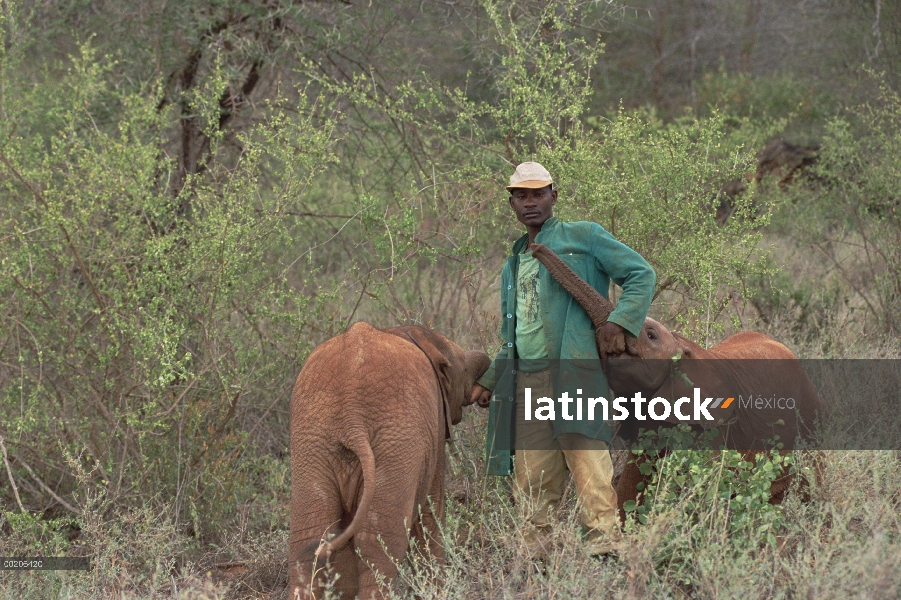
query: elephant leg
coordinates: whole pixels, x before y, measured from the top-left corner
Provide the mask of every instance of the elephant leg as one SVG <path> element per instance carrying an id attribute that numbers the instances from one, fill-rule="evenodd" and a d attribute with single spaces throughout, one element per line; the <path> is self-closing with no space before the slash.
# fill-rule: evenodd
<path id="1" fill-rule="evenodd" d="M 347 474 L 338 472 L 327 456 L 318 455 L 308 447 L 292 449 L 292 454 L 305 457 L 305 463 L 296 465 L 292 470 L 292 502 L 289 553 L 289 563 L 290 599 L 323 598 L 328 581 L 335 579 L 334 588 L 342 594 L 341 598 L 354 598 L 357 592 L 358 575 L 356 559 L 352 542 L 335 549 L 330 556 L 316 556 L 320 543 L 338 535 L 350 525 L 354 517 L 352 499 L 358 498 L 362 490 L 362 475 L 352 471 Z"/>
<path id="2" fill-rule="evenodd" d="M 426 500 L 414 507 L 415 513 L 413 525 L 410 531 L 410 547 L 413 558 L 413 563 L 416 567 L 422 564 L 444 566 L 444 551 L 439 524 L 443 524 L 445 511 L 444 496 L 444 466 L 445 456 L 442 448 L 437 467 L 431 476 Z M 439 589 L 440 583 L 439 573 L 437 569 L 431 569 L 433 589 Z"/>
<path id="3" fill-rule="evenodd" d="M 795 474 L 790 473 L 790 467 L 783 467 L 780 477 L 771 484 L 771 496 L 769 502 L 774 505 L 780 504 L 784 499 L 786 493 L 797 477 L 798 482 L 797 491 L 803 502 L 807 502 L 811 499 L 810 488 L 811 483 L 810 478 L 799 473 Z M 815 486 L 821 482 L 823 477 L 823 457 L 821 451 L 795 451 L 795 456 L 806 456 L 810 461 L 813 468 L 812 478 Z M 783 451 L 784 456 L 789 451 Z"/>
<path id="4" fill-rule="evenodd" d="M 384 598 L 383 589 L 391 584 L 397 575 L 399 562 L 403 560 L 408 546 L 407 529 L 403 519 L 378 518 L 378 522 L 385 530 L 377 532 L 368 528 L 355 536 L 354 543 L 359 556 L 359 596 L 361 600 L 380 599 Z M 405 520 L 409 523 L 412 517 Z"/>
<path id="5" fill-rule="evenodd" d="M 329 559 L 326 575 L 337 574 L 338 578 L 335 584 L 335 590 L 338 594 L 338 598 L 350 600 L 354 598 L 358 592 L 359 579 L 358 560 L 355 550 L 355 546 L 352 539 L 349 543 L 336 550 Z"/>
<path id="6" fill-rule="evenodd" d="M 789 488 L 794 479 L 794 474 L 789 474 L 787 472 L 771 483 L 770 496 L 768 503 L 775 506 L 782 503 Z"/>
<path id="7" fill-rule="evenodd" d="M 428 550 L 429 556 L 439 564 L 443 566 L 445 556 L 440 527 L 444 522 L 445 514 L 444 477 L 445 457 L 443 449 L 429 488 L 429 499 L 420 509 L 421 518 L 419 527 L 417 527 L 417 540 L 422 544 L 422 548 Z"/>
<path id="8" fill-rule="evenodd" d="M 398 469 L 389 474 L 378 473 L 379 481 L 394 482 L 378 486 L 369 514 L 360 531 L 355 534 L 354 543 L 360 558 L 359 571 L 359 596 L 360 600 L 380 599 L 384 597 L 379 582 L 383 586 L 390 585 L 397 575 L 398 565 L 405 557 L 409 544 L 409 531 L 417 519 L 416 506 L 417 497 L 421 497 L 416 484 L 420 480 L 419 473 L 408 467 L 406 473 Z"/>
<path id="9" fill-rule="evenodd" d="M 432 477 L 427 500 L 418 507 L 417 514 L 418 518 L 411 531 L 412 545 L 416 557 L 423 559 L 423 563 L 429 565 L 432 590 L 439 590 L 442 586 L 442 577 L 441 568 L 445 563 L 445 551 L 440 526 L 444 524 L 445 511 L 446 507 L 444 493 L 444 465 L 445 457 L 442 451 L 438 467 Z"/>
<path id="10" fill-rule="evenodd" d="M 790 467 L 784 465 L 780 471 L 779 475 L 771 484 L 769 503 L 772 505 L 778 505 L 782 503 L 788 490 L 795 478 L 794 474 L 790 473 Z M 784 450 L 780 452 L 780 456 L 785 456 L 789 452 Z M 749 459 L 754 465 L 756 456 Z"/>
<path id="11" fill-rule="evenodd" d="M 328 569 L 324 560 L 317 560 L 315 553 L 321 540 L 341 530 L 342 511 L 340 502 L 337 498 L 334 502 L 318 506 L 305 503 L 303 514 L 298 511 L 292 511 L 291 520 L 291 532 L 289 546 L 289 566 L 290 598 L 303 600 L 322 597 Z"/>
<path id="12" fill-rule="evenodd" d="M 640 502 L 642 494 L 638 489 L 638 485 L 643 482 L 645 486 L 650 482 L 649 478 L 641 473 L 640 466 L 647 458 L 643 456 L 630 458 L 627 462 L 621 475 L 616 484 L 616 491 L 618 502 L 619 515 L 621 522 L 625 522 L 626 514 L 624 507 L 626 503 L 631 500 L 637 505 Z"/>

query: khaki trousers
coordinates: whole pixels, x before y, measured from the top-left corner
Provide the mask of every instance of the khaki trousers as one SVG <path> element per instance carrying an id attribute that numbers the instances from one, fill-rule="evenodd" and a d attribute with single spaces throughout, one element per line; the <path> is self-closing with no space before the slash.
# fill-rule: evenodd
<path id="1" fill-rule="evenodd" d="M 555 520 L 555 513 L 563 492 L 567 466 L 573 475 L 582 525 L 590 554 L 603 554 L 611 551 L 620 534 L 617 507 L 617 495 L 612 485 L 613 467 L 607 443 L 574 433 L 564 434 L 553 440 L 553 421 L 524 420 L 525 410 L 524 389 L 530 386 L 534 412 L 536 398 L 543 397 L 554 398 L 550 370 L 529 373 L 521 372 L 517 373 L 517 412 L 516 449 L 514 461 L 515 488 L 521 494 L 520 513 L 532 527 L 524 535 L 532 553 L 543 555 L 546 549 L 540 535 L 549 533 Z"/>

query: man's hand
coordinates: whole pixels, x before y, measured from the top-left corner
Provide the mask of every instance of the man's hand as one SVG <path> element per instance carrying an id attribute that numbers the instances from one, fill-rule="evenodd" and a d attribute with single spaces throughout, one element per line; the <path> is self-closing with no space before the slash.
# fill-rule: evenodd
<path id="1" fill-rule="evenodd" d="M 471 403 L 475 403 L 484 408 L 488 408 L 492 394 L 492 391 L 484 387 L 477 383 L 474 386 L 470 399 Z"/>
<path id="2" fill-rule="evenodd" d="M 619 354 L 625 351 L 626 347 L 625 342 L 625 333 L 623 328 L 619 324 L 607 321 L 601 331 L 601 335 L 599 351 L 600 359 L 606 359 L 609 354 Z"/>

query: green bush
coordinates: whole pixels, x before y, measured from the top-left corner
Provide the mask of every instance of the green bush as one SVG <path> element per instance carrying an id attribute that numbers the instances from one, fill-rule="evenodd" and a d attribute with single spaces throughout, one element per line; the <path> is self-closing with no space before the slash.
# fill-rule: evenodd
<path id="1" fill-rule="evenodd" d="M 729 72 L 722 68 L 717 72 L 706 72 L 695 85 L 699 110 L 703 113 L 713 110 L 722 112 L 734 119 L 746 118 L 757 120 L 792 118 L 793 127 L 801 125 L 809 126 L 822 121 L 831 106 L 828 98 L 817 94 L 813 85 L 801 81 L 789 73 L 778 73 L 762 77 L 740 72 Z"/>
<path id="2" fill-rule="evenodd" d="M 644 525 L 655 523 L 664 530 L 653 560 L 669 579 L 691 584 L 689 573 L 694 570 L 694 557 L 697 548 L 715 545 L 729 555 L 720 556 L 720 560 L 734 560 L 765 545 L 775 547 L 777 535 L 786 524 L 781 506 L 769 504 L 771 484 L 787 470 L 794 472 L 792 454 L 780 454 L 779 449 L 757 454 L 752 461 L 740 452 L 733 450 L 685 449 L 702 439 L 710 440 L 716 433 L 715 429 L 698 437 L 686 424 L 672 428 L 643 432 L 632 452 L 641 461 L 640 469 L 651 481 L 642 491 L 642 503 L 637 505 L 630 500 L 624 509 Z"/>
<path id="3" fill-rule="evenodd" d="M 403 123 L 416 132 L 416 142 L 424 151 L 413 164 L 437 166 L 446 184 L 456 187 L 466 199 L 474 183 L 497 199 L 492 219 L 508 227 L 513 222 L 502 187 L 514 164 L 528 160 L 539 160 L 553 173 L 561 191 L 557 211 L 563 218 L 595 220 L 645 256 L 658 272 L 658 293 L 667 293 L 668 315 L 679 320 L 690 333 L 719 328 L 709 306 L 719 307 L 722 299 L 711 300 L 723 287 L 738 286 L 746 274 L 764 271 L 758 250 L 759 228 L 767 223 L 769 211 L 754 205 L 753 190 L 739 198 L 734 218 L 723 228 L 714 221 L 721 186 L 752 168 L 753 157 L 747 141 L 760 138 L 763 129 L 745 122 L 727 126 L 722 115 L 664 123 L 650 113 L 621 111 L 611 121 L 587 115 L 592 66 L 604 49 L 599 43 L 590 43 L 576 34 L 572 21 L 582 8 L 580 2 L 506 6 L 486 0 L 482 5 L 491 27 L 497 60 L 490 72 L 491 100 L 472 96 L 462 89 L 449 89 L 427 78 L 408 82 L 387 93 L 374 76 L 358 76 L 355 81 L 336 84 L 320 76 L 319 83 L 332 94 L 356 104 L 374 121 L 386 118 Z M 499 247 L 498 235 L 480 220 L 477 229 L 458 229 L 460 248 Z M 422 196 L 414 194 L 406 206 L 423 200 Z M 427 181 L 431 173 L 424 168 L 418 176 Z"/>
<path id="4" fill-rule="evenodd" d="M 91 553 L 98 569 L 88 574 L 43 574 L 27 580 L 5 573 L 0 595 L 176 595 L 176 587 L 204 576 L 219 559 L 256 561 L 246 595 L 283 586 L 289 488 L 288 401 L 294 378 L 310 348 L 361 318 L 379 325 L 430 324 L 467 346 L 492 350 L 496 343 L 496 280 L 509 242 L 523 233 L 506 205 L 505 181 L 518 161 L 540 160 L 559 180 L 562 218 L 595 220 L 647 256 L 659 273 L 655 312 L 687 333 L 718 335 L 732 290 L 764 284 L 761 305 L 778 319 L 793 320 L 800 340 L 835 331 L 830 304 L 847 303 L 848 289 L 776 274 L 759 240 L 777 198 L 750 186 L 725 228 L 713 220 L 721 186 L 753 169 L 753 152 L 782 124 L 760 115 L 806 114 L 793 79 L 712 76 L 701 97 L 724 95 L 734 101 L 717 109 L 666 121 L 652 111 L 623 109 L 608 119 L 588 112 L 603 48 L 584 28 L 598 13 L 597 2 L 501 2 L 485 1 L 471 5 L 480 36 L 466 47 L 482 70 L 445 79 L 407 55 L 401 66 L 358 64 L 381 23 L 361 7 L 327 3 L 188 3 L 156 25 L 156 5 L 132 13 L 115 2 L 99 5 L 3 2 L 0 61 L 0 428 L 24 511 L 4 483 L 1 553 Z M 466 443 L 454 457 L 456 494 L 449 510 L 449 568 L 426 572 L 469 588 L 472 598 L 511 592 L 533 598 L 608 590 L 612 596 L 679 595 L 686 579 L 719 589 L 718 556 L 743 557 L 758 567 L 731 589 L 763 596 L 791 577 L 766 570 L 783 559 L 768 541 L 783 521 L 760 502 L 773 455 L 752 467 L 731 455 L 670 457 L 662 461 L 650 504 L 635 508 L 649 523 L 628 534 L 634 543 L 618 567 L 580 559 L 574 521 L 556 531 L 562 558 L 543 579 L 524 558 L 504 481 L 480 481 L 484 419 L 468 417 Z M 791 223 L 806 198 L 780 206 L 785 231 L 810 249 L 817 243 L 859 289 L 854 297 L 881 327 L 896 315 L 893 178 L 898 112 L 889 95 L 884 104 L 834 123 L 826 143 L 814 222 Z M 846 561 L 866 564 L 865 543 L 830 563 L 815 531 L 791 533 L 837 573 Z M 875 530 L 897 532 L 887 500 L 867 513 L 864 497 L 853 500 Z M 61 46 L 39 28 L 44 9 L 52 26 L 75 24 Z M 236 97 L 251 73 L 274 86 Z M 435 579 L 412 574 L 411 586 L 431 593 Z M 803 594 L 812 570 L 801 568 L 792 583 Z M 92 39 L 82 23 L 111 25 Z M 690 572 L 687 548 L 705 547 Z M 885 459 L 886 481 L 897 479 L 897 465 Z M 180 79 L 196 54 L 194 80 Z M 824 523 L 808 515 L 802 522 L 815 529 Z M 79 35 L 91 43 L 68 46 Z M 403 16 L 400 2 L 387 12 Z"/>
<path id="5" fill-rule="evenodd" d="M 247 406 L 269 406 L 272 395 L 282 396 L 311 341 L 298 336 L 316 303 L 287 283 L 284 252 L 294 246 L 295 212 L 311 179 L 330 159 L 330 126 L 313 123 L 305 106 L 274 106 L 259 125 L 239 136 L 243 151 L 233 160 L 214 161 L 175 195 L 167 184 L 177 167 L 161 150 L 169 111 L 159 109 L 159 96 L 115 92 L 103 76 L 113 66 L 86 46 L 54 93 L 60 128 L 46 138 L 29 128 L 27 107 L 7 106 L 6 142 L 0 152 L 0 218 L 6 234 L 0 239 L 0 321 L 5 334 L 0 346 L 4 375 L 0 393 L 0 424 L 20 467 L 31 462 L 35 478 L 50 480 L 49 469 L 66 471 L 64 453 L 78 457 L 93 484 L 117 501 L 141 500 L 160 493 L 173 498 L 176 523 L 193 507 L 208 519 L 242 493 L 234 460 L 242 453 L 248 429 L 235 423 Z M 214 75 L 191 100 L 206 123 L 217 118 L 205 108 L 223 85 Z M 64 497 L 75 490 L 75 478 L 67 476 L 59 489 Z M 212 135 L 212 156 L 225 155 Z"/>
<path id="6" fill-rule="evenodd" d="M 897 158 L 901 149 L 901 96 L 884 85 L 879 97 L 871 103 L 834 118 L 827 123 L 817 162 L 811 169 L 812 181 L 788 191 L 786 195 L 791 201 L 781 206 L 777 218 L 780 232 L 792 238 L 791 244 L 812 254 L 815 262 L 824 264 L 831 284 L 825 285 L 822 278 L 809 284 L 817 292 L 813 296 L 796 298 L 805 316 L 822 304 L 841 321 L 858 320 L 861 333 L 868 335 L 877 331 L 881 337 L 901 331 L 898 315 L 901 308 L 901 216 L 896 188 L 901 172 L 901 163 Z M 839 346 L 846 344 L 851 334 L 836 336 Z M 803 289 L 792 291 L 789 286 L 783 293 L 794 296 Z M 853 316 L 841 315 L 842 311 L 853 312 Z"/>

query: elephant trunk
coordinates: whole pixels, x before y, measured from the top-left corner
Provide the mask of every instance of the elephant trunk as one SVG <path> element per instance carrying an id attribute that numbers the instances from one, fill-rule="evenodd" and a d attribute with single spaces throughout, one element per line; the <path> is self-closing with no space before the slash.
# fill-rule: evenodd
<path id="1" fill-rule="evenodd" d="M 555 280 L 574 297 L 587 313 L 596 330 L 596 336 L 600 336 L 600 332 L 614 308 L 613 304 L 590 285 L 582 279 L 561 259 L 550 249 L 542 244 L 533 244 L 531 248 L 533 256 L 544 266 Z M 598 337 L 598 345 L 600 348 L 600 338 Z"/>

